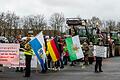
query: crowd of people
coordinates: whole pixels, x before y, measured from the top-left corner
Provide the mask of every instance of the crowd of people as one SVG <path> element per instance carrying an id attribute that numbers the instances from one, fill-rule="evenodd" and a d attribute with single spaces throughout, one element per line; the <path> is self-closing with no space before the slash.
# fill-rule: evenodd
<path id="1" fill-rule="evenodd" d="M 45 65 L 45 69 L 40 72 L 44 73 L 48 70 L 51 70 L 58 71 L 64 68 L 66 65 L 75 66 L 77 62 L 79 62 L 83 63 L 82 67 L 85 66 L 93 64 L 93 63 L 96 59 L 95 70 L 95 72 L 99 72 L 103 72 L 101 68 L 102 64 L 102 57 L 96 57 L 93 55 L 94 47 L 92 43 L 93 42 L 89 42 L 86 40 L 84 41 L 81 46 L 84 54 L 84 58 L 79 59 L 77 60 L 71 61 L 69 57 L 69 53 L 67 49 L 66 42 L 65 44 L 65 39 L 66 37 L 57 36 L 53 37 L 47 37 L 49 36 L 45 37 L 44 36 L 45 44 L 45 49 L 47 58 L 46 61 Z M 25 57 L 25 62 L 26 66 L 24 70 L 24 68 L 20 67 L 22 68 L 17 67 L 16 70 L 16 72 L 23 72 L 25 69 L 25 74 L 24 77 L 30 77 L 31 69 L 31 59 L 33 54 L 34 54 L 29 44 L 28 43 L 30 40 L 30 36 L 29 36 L 25 39 L 27 40 L 21 40 L 21 38 L 17 38 L 15 41 L 15 43 L 19 43 L 20 45 L 20 51 L 24 51 Z M 60 59 L 58 61 L 54 62 L 53 62 L 50 54 L 47 49 L 47 41 L 48 41 L 53 38 L 56 38 L 58 46 L 58 48 L 60 55 Z M 99 71 L 97 69 L 99 66 Z"/>

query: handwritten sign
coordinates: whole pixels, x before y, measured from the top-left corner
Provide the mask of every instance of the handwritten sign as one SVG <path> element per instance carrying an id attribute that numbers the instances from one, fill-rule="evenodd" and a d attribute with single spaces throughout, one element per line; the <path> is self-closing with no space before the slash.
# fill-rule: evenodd
<path id="1" fill-rule="evenodd" d="M 106 58 L 107 56 L 107 47 L 101 46 L 94 46 L 94 56 L 101 57 L 102 57 Z"/>

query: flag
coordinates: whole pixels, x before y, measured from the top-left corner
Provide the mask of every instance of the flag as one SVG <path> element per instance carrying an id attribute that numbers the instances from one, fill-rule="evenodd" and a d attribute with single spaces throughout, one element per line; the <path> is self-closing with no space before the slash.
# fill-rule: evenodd
<path id="1" fill-rule="evenodd" d="M 60 59 L 60 55 L 57 45 L 55 41 L 55 39 L 51 39 L 53 40 L 48 41 L 47 46 L 48 46 L 48 50 L 53 61 L 55 62 Z"/>
<path id="2" fill-rule="evenodd" d="M 83 52 L 81 48 L 79 37 L 78 34 L 77 36 L 66 38 L 65 41 L 67 45 L 68 53 L 69 51 L 70 60 L 73 61 L 84 57 Z"/>
<path id="3" fill-rule="evenodd" d="M 43 54 L 42 58 L 44 61 L 45 64 L 46 55 L 45 50 L 45 43 L 42 31 L 36 36 L 36 37 L 39 42 L 41 43 L 42 47 Z"/>
<path id="4" fill-rule="evenodd" d="M 45 60 L 46 56 L 44 48 L 44 40 L 42 32 L 40 32 L 36 37 L 29 42 L 34 52 L 37 57 L 39 62 L 41 65 L 42 69 L 46 70 L 45 69 L 44 64 L 45 64 Z"/>

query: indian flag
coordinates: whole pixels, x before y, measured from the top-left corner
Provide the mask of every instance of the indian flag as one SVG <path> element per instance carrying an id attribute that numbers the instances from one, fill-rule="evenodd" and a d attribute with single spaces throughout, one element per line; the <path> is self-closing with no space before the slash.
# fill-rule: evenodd
<path id="1" fill-rule="evenodd" d="M 65 39 L 67 46 L 67 47 L 69 54 L 70 60 L 73 61 L 84 57 L 82 49 L 80 45 L 80 42 L 78 34 L 77 36 L 66 38 L 66 41 Z"/>
<path id="2" fill-rule="evenodd" d="M 53 61 L 55 62 L 59 60 L 60 59 L 60 55 L 59 51 L 57 47 L 56 41 L 57 40 L 53 39 L 49 41 L 48 40 L 47 47 L 48 45 L 48 50 Z"/>

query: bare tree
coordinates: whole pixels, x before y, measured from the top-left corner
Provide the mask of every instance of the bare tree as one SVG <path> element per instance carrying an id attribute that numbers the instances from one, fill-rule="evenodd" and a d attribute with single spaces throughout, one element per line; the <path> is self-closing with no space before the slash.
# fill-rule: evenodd
<path id="1" fill-rule="evenodd" d="M 33 20 L 34 28 L 37 30 L 45 30 L 45 29 L 47 25 L 47 23 L 45 19 L 44 15 L 36 15 L 38 16 L 34 16 L 34 22 Z"/>
<path id="2" fill-rule="evenodd" d="M 28 16 L 26 17 L 21 18 L 22 24 L 23 34 L 25 34 L 26 35 L 28 31 L 26 31 L 30 29 L 29 18 L 29 16 Z"/>
<path id="3" fill-rule="evenodd" d="M 117 22 L 116 28 L 119 32 L 120 30 L 120 22 Z"/>
<path id="4" fill-rule="evenodd" d="M 51 15 L 50 20 L 50 24 L 54 29 L 55 30 L 56 30 L 62 31 L 63 25 L 65 21 L 64 15 L 61 13 L 53 13 L 55 14 Z M 60 29 L 61 27 L 61 30 Z"/>
<path id="5" fill-rule="evenodd" d="M 3 12 L 1 13 L 0 14 L 0 37 L 2 35 L 2 31 L 4 31 L 5 25 L 4 27 L 5 23 L 5 13 Z"/>
<path id="6" fill-rule="evenodd" d="M 8 33 L 10 37 L 12 34 L 12 32 L 13 30 L 11 29 L 15 29 L 15 32 L 13 32 L 13 34 L 15 34 L 14 36 L 18 35 L 16 33 L 18 33 L 16 31 L 18 27 L 19 19 L 18 15 L 17 17 L 15 13 L 7 12 L 5 16 L 6 28 L 9 29 L 9 33 Z"/>
<path id="7" fill-rule="evenodd" d="M 44 15 L 39 15 L 35 16 L 31 15 L 32 16 L 29 16 L 22 18 L 23 24 L 23 29 L 29 30 L 33 30 L 34 32 L 34 30 L 41 31 L 39 30 L 44 30 L 45 26 L 46 28 L 47 23 L 45 19 Z M 26 31 L 25 32 L 26 34 Z"/>
<path id="8" fill-rule="evenodd" d="M 106 21 L 106 23 L 109 29 L 109 32 L 114 30 L 114 29 L 116 26 L 115 21 L 111 20 L 107 20 L 109 21 Z"/>
<path id="9" fill-rule="evenodd" d="M 102 23 L 100 19 L 99 18 L 94 16 L 95 17 L 92 17 L 91 21 L 93 25 L 93 27 L 97 27 L 98 25 L 98 27 L 102 26 Z"/>

